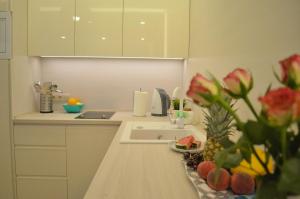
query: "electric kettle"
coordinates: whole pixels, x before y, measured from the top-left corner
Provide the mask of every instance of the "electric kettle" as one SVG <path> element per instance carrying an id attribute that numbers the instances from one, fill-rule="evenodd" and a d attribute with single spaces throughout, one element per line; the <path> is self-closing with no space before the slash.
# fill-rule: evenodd
<path id="1" fill-rule="evenodd" d="M 167 116 L 168 114 L 168 110 L 170 107 L 170 98 L 166 91 L 163 89 L 159 88 L 155 88 L 153 92 L 152 98 L 151 113 L 152 116 Z"/>

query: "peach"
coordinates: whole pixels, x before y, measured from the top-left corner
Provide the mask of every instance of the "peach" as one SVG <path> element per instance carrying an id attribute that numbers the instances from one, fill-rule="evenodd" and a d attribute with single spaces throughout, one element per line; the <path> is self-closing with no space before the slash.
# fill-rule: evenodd
<path id="1" fill-rule="evenodd" d="M 218 170 L 214 169 L 212 170 L 208 173 L 207 180 L 208 186 L 213 189 L 217 191 L 222 191 L 228 189 L 229 185 L 230 185 L 230 181 L 231 177 L 228 171 L 222 168 L 221 168 L 219 172 L 219 176 L 216 176 L 217 172 L 216 171 Z"/>
<path id="2" fill-rule="evenodd" d="M 197 171 L 199 176 L 200 177 L 204 179 L 207 179 L 207 176 L 209 172 L 210 171 L 215 168 L 216 168 L 216 166 L 214 162 L 210 161 L 205 161 L 201 162 L 197 167 Z"/>
<path id="3" fill-rule="evenodd" d="M 232 190 L 235 194 L 242 195 L 246 195 L 251 194 L 254 192 L 255 188 L 255 181 L 253 177 L 246 173 L 240 172 L 233 174 L 233 175 L 231 179 L 231 186 Z"/>

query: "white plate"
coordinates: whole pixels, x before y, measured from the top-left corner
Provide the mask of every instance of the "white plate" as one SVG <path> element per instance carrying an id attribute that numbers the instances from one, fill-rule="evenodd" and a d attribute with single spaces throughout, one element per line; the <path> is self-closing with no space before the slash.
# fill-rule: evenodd
<path id="1" fill-rule="evenodd" d="M 176 141 L 174 140 L 175 141 L 170 141 L 169 143 L 169 147 L 173 150 L 177 152 L 184 153 L 186 152 L 193 153 L 201 152 L 203 150 L 202 147 L 203 143 L 201 141 L 201 144 L 199 148 L 187 150 L 186 149 L 182 149 L 176 148 Z"/>

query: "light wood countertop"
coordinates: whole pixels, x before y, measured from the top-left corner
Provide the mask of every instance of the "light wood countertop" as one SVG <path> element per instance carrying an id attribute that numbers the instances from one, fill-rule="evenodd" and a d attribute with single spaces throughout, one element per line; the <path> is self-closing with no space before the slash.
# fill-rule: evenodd
<path id="1" fill-rule="evenodd" d="M 13 119 L 14 124 L 63 124 L 61 125 L 70 124 L 88 124 L 92 125 L 103 124 L 120 125 L 121 124 L 123 120 L 130 118 L 134 118 L 131 112 L 117 112 L 113 115 L 111 119 L 76 119 L 74 118 L 81 114 L 79 113 L 74 113 L 74 114 L 58 112 L 50 113 L 41 113 L 36 112 L 32 113 L 28 113 L 15 116 Z"/>
<path id="2" fill-rule="evenodd" d="M 133 118 L 124 121 L 120 127 L 110 147 L 97 171 L 93 180 L 84 198 L 85 199 L 181 199 L 185 198 L 192 199 L 197 199 L 198 195 L 193 186 L 186 176 L 182 162 L 181 161 L 183 155 L 172 151 L 168 148 L 168 144 L 120 144 L 120 137 L 127 121 Z M 144 120 L 159 121 L 166 120 L 166 118 L 134 118 L 134 120 Z"/>

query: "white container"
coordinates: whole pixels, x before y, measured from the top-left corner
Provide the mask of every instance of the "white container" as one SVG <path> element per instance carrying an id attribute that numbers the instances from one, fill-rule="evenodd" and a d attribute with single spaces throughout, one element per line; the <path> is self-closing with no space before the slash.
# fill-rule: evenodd
<path id="1" fill-rule="evenodd" d="M 135 91 L 134 94 L 134 105 L 133 112 L 134 116 L 138 116 L 141 117 L 146 116 L 148 105 L 148 100 L 149 96 L 148 92 L 142 91 Z"/>

